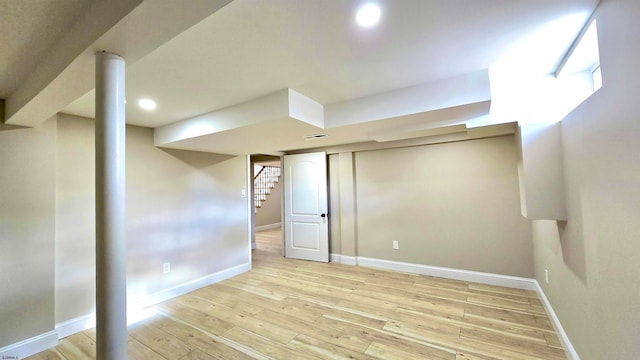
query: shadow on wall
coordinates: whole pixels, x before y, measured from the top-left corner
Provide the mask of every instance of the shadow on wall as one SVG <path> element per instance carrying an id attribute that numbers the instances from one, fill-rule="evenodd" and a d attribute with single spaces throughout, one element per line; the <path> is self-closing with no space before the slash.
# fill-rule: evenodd
<path id="1" fill-rule="evenodd" d="M 18 126 L 14 125 L 10 125 L 2 123 L 0 123 L 0 131 L 17 130 L 22 129 L 26 129 L 26 127 Z"/>
<path id="2" fill-rule="evenodd" d="M 230 155 L 210 153 L 199 152 L 195 151 L 172 149 L 164 148 L 158 148 L 168 154 L 197 169 L 202 169 L 225 161 L 237 157 L 234 155 Z"/>
<path id="3" fill-rule="evenodd" d="M 584 235 L 582 229 L 582 224 L 577 222 L 570 223 L 568 222 L 558 222 L 558 230 L 560 238 L 560 244 L 562 248 L 562 255 L 564 262 L 571 271 L 587 286 L 586 259 Z"/>

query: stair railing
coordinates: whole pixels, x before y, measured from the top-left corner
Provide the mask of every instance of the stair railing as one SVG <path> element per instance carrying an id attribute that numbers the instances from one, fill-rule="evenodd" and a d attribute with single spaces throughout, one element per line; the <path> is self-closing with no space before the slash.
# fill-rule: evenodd
<path id="1" fill-rule="evenodd" d="M 259 171 L 254 177 L 254 201 L 255 211 L 262 206 L 262 204 L 267 198 L 271 191 L 279 180 L 281 169 L 277 166 L 263 166 Z"/>

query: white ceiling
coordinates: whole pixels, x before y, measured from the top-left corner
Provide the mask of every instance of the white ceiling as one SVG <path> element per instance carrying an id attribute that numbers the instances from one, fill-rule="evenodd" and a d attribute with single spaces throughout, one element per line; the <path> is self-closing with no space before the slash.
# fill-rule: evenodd
<path id="1" fill-rule="evenodd" d="M 75 21 L 81 13 L 88 0 L 55 0 L 51 1 L 35 0 L 0 0 L 0 70 L 0 99 L 6 99 L 20 84 L 50 48 Z"/>
<path id="2" fill-rule="evenodd" d="M 382 20 L 376 27 L 365 29 L 354 24 L 355 13 L 362 0 L 327 1 L 323 0 L 235 0 L 126 67 L 127 123 L 156 128 L 231 106 L 235 106 L 289 87 L 323 105 L 329 105 L 426 83 L 431 83 L 491 68 L 531 75 L 552 73 L 597 4 L 599 0 L 377 0 L 382 8 Z M 292 130 L 308 124 L 289 125 L 290 118 L 271 125 L 257 123 L 256 127 L 215 134 L 216 146 L 206 147 L 207 139 L 199 139 L 200 150 L 229 153 L 239 153 L 232 146 L 245 139 L 259 146 L 245 147 L 240 151 L 258 151 L 266 153 L 309 146 L 299 141 L 300 133 L 317 129 Z M 380 128 L 380 118 L 375 125 L 365 123 L 332 128 L 330 137 L 346 142 L 365 141 L 362 136 Z M 62 111 L 93 118 L 93 91 L 66 106 Z M 158 106 L 152 113 L 139 109 L 135 102 L 143 96 L 157 100 Z M 264 140 L 271 136 L 279 136 L 278 141 Z M 388 119 L 387 128 L 398 120 Z M 57 1 L 65 6 L 67 0 Z"/>

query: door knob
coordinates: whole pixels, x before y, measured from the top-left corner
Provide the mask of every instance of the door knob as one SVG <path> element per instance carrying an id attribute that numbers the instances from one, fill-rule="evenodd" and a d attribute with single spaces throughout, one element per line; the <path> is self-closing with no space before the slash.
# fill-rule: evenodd
<path id="1" fill-rule="evenodd" d="M 320 216 L 323 218 L 325 218 L 327 215 L 328 214 L 322 213 Z"/>

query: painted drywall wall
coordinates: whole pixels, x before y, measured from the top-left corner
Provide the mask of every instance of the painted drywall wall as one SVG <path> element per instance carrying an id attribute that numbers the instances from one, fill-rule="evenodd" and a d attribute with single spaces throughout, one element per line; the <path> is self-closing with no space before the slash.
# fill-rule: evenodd
<path id="1" fill-rule="evenodd" d="M 241 190 L 246 189 L 247 175 L 247 158 L 176 150 L 165 150 L 153 147 L 153 130 L 128 125 L 126 150 L 127 208 L 127 277 L 128 299 L 144 302 L 145 297 L 198 278 L 245 263 L 249 262 L 248 217 L 247 199 L 241 197 Z M 91 313 L 94 308 L 94 181 L 93 120 L 60 114 L 58 123 L 56 221 L 56 323 Z M 163 262 L 171 262 L 171 273 L 163 274 Z"/>
<path id="2" fill-rule="evenodd" d="M 55 116 L 36 128 L 13 129 L 0 124 L 0 302 L 0 348 L 50 331 L 54 330 L 54 245 L 56 130 L 56 121 Z"/>
<path id="3" fill-rule="evenodd" d="M 517 154 L 514 135 L 453 143 L 355 153 L 355 166 L 357 210 L 357 256 L 524 277 L 533 277 L 533 261 L 530 223 L 520 215 L 520 209 L 517 166 Z M 399 240 L 399 250 L 392 250 L 392 240 Z"/>
<path id="4" fill-rule="evenodd" d="M 327 159 L 328 163 L 328 173 L 329 211 L 329 250 L 331 254 L 341 254 L 341 228 L 340 197 L 339 176 L 338 159 L 340 154 L 330 154 Z"/>
<path id="5" fill-rule="evenodd" d="M 518 164 L 518 169 L 520 185 L 521 212 L 524 217 L 531 220 L 566 220 L 564 184 L 564 173 L 561 137 L 561 127 L 559 122 L 549 124 L 531 124 L 519 126 L 516 136 L 519 157 Z"/>
<path id="6" fill-rule="evenodd" d="M 355 156 L 353 152 L 338 153 L 338 166 L 339 176 L 337 185 L 339 189 L 340 197 L 340 241 L 341 255 L 346 256 L 357 256 L 357 243 L 358 241 L 356 224 L 357 220 L 357 204 L 355 191 L 356 181 Z"/>
<path id="7" fill-rule="evenodd" d="M 567 222 L 537 221 L 533 224 L 536 278 L 543 288 L 580 358 L 584 360 L 605 359 L 634 359 L 640 352 L 640 220 L 640 103 L 637 98 L 640 93 L 640 42 L 635 40 L 640 32 L 640 2 L 633 0 L 603 0 L 596 12 L 603 83 L 603 87 L 561 121 L 565 176 Z M 549 269 L 549 284 L 545 284 L 544 269 Z"/>
<path id="8" fill-rule="evenodd" d="M 264 200 L 261 207 L 257 209 L 255 223 L 256 227 L 280 223 L 282 211 L 281 207 L 282 201 L 282 175 L 279 181 L 275 183 L 273 188 L 267 197 L 265 202 Z"/>

